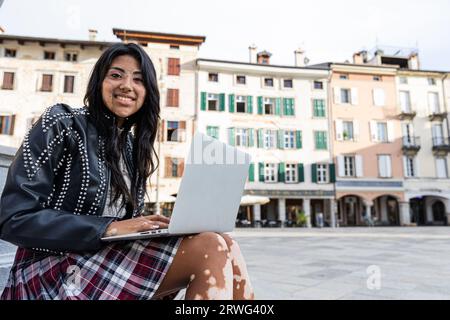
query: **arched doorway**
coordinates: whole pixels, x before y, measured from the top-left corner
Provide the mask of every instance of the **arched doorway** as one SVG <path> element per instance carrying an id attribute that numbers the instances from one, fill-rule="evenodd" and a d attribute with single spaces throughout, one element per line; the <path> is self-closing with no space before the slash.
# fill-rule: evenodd
<path id="1" fill-rule="evenodd" d="M 347 195 L 338 199 L 338 216 L 339 222 L 341 226 L 356 226 L 363 225 L 364 207 L 362 198 L 356 195 Z"/>
<path id="2" fill-rule="evenodd" d="M 439 200 L 438 200 L 434 202 L 432 206 L 432 210 L 433 220 L 435 224 L 442 225 L 447 225 L 447 221 L 446 210 L 445 206 L 443 202 Z"/>
<path id="3" fill-rule="evenodd" d="M 384 195 L 378 197 L 373 200 L 374 204 L 376 220 L 380 222 L 378 224 L 389 226 L 400 226 L 399 204 L 397 198 L 393 196 L 389 195 Z"/>

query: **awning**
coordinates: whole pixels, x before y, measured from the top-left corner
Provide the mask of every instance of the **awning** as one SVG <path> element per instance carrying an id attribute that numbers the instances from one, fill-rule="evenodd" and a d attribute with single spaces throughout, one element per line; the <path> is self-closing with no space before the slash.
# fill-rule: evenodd
<path id="1" fill-rule="evenodd" d="M 242 196 L 240 205 L 244 206 L 245 205 L 253 205 L 258 204 L 263 205 L 269 202 L 270 202 L 270 198 L 262 196 L 249 195 L 245 195 L 243 196 Z"/>
<path id="2" fill-rule="evenodd" d="M 158 201 L 161 203 L 171 203 L 175 202 L 176 198 L 170 195 L 162 193 L 161 192 L 158 196 Z M 145 203 L 155 203 L 156 201 L 156 193 L 154 192 L 149 195 L 151 196 L 146 195 L 145 199 Z"/>

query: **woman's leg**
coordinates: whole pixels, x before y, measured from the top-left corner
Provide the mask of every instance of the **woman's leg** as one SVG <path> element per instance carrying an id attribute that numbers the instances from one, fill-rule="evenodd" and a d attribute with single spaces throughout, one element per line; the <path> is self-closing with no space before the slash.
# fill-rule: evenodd
<path id="1" fill-rule="evenodd" d="M 189 300 L 194 299 L 233 299 L 233 267 L 230 258 L 230 253 L 226 242 L 222 236 L 212 232 L 206 232 L 191 236 L 188 236 L 183 239 L 171 265 L 167 273 L 160 286 L 155 294 L 155 298 L 159 298 L 173 292 L 187 287 L 185 299 Z"/>
<path id="2" fill-rule="evenodd" d="M 224 239 L 227 244 L 230 254 L 230 258 L 232 263 L 233 269 L 233 300 L 254 300 L 254 293 L 253 288 L 251 284 L 246 265 L 245 261 L 243 257 L 238 243 L 227 234 L 220 234 Z"/>

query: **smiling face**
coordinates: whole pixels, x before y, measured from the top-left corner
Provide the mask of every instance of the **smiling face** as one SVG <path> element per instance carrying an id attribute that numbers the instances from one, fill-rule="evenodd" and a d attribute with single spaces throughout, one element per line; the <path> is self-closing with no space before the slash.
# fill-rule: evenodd
<path id="1" fill-rule="evenodd" d="M 105 105 L 117 118 L 117 123 L 119 127 L 121 127 L 125 119 L 139 111 L 145 101 L 146 91 L 143 81 L 140 65 L 138 61 L 131 55 L 123 55 L 117 57 L 113 60 L 109 69 L 102 83 L 102 97 Z"/>

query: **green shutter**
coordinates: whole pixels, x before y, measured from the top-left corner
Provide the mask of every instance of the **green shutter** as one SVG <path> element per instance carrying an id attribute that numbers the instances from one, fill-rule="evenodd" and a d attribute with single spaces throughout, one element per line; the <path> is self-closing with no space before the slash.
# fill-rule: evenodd
<path id="1" fill-rule="evenodd" d="M 254 129 L 248 129 L 249 141 L 249 147 L 254 147 Z"/>
<path id="2" fill-rule="evenodd" d="M 285 163 L 279 163 L 278 168 L 278 182 L 285 182 Z"/>
<path id="3" fill-rule="evenodd" d="M 281 98 L 276 98 L 275 101 L 275 114 L 277 115 L 281 115 Z"/>
<path id="4" fill-rule="evenodd" d="M 297 166 L 298 174 L 298 183 L 303 182 L 304 182 L 304 165 L 301 163 L 300 162 Z"/>
<path id="5" fill-rule="evenodd" d="M 326 132 L 322 131 L 318 131 L 316 132 L 315 133 L 315 137 L 316 149 L 322 150 L 327 149 L 327 145 Z"/>
<path id="6" fill-rule="evenodd" d="M 260 161 L 259 166 L 259 181 L 261 182 L 265 182 L 264 171 L 264 163 L 261 163 Z"/>
<path id="7" fill-rule="evenodd" d="M 295 115 L 295 100 L 296 99 L 292 98 L 290 100 L 290 115 L 293 116 Z"/>
<path id="8" fill-rule="evenodd" d="M 329 169 L 330 183 L 335 183 L 336 181 L 335 164 L 333 163 L 331 164 L 329 164 Z"/>
<path id="9" fill-rule="evenodd" d="M 259 115 L 263 115 L 263 98 L 262 96 L 258 96 L 258 113 Z"/>
<path id="10" fill-rule="evenodd" d="M 296 132 L 296 147 L 297 149 L 301 149 L 302 147 L 302 132 L 298 130 Z"/>
<path id="11" fill-rule="evenodd" d="M 207 126 L 206 132 L 208 136 L 212 137 L 212 127 L 211 126 Z"/>
<path id="12" fill-rule="evenodd" d="M 317 183 L 317 164 L 312 164 L 311 169 L 311 173 L 312 181 L 313 183 Z"/>
<path id="13" fill-rule="evenodd" d="M 229 133 L 229 145 L 234 146 L 235 144 L 235 128 L 230 128 L 228 129 Z"/>
<path id="14" fill-rule="evenodd" d="M 282 130 L 278 130 L 277 133 L 277 145 L 278 149 L 284 149 L 284 131 Z"/>
<path id="15" fill-rule="evenodd" d="M 223 93 L 219 94 L 219 111 L 225 111 L 225 95 L 226 94 Z"/>
<path id="16" fill-rule="evenodd" d="M 206 111 L 206 97 L 207 93 L 205 92 L 201 92 L 201 109 L 202 111 Z"/>
<path id="17" fill-rule="evenodd" d="M 283 115 L 288 115 L 289 113 L 288 100 L 287 98 L 283 98 Z"/>
<path id="18" fill-rule="evenodd" d="M 254 165 L 252 162 L 249 167 L 249 173 L 248 178 L 249 182 L 254 182 Z"/>
<path id="19" fill-rule="evenodd" d="M 235 96 L 234 94 L 230 94 L 229 97 L 229 111 L 230 113 L 234 113 L 235 111 Z"/>
<path id="20" fill-rule="evenodd" d="M 263 134 L 263 129 L 258 129 L 257 132 L 257 144 L 258 148 L 262 148 L 264 147 Z"/>
<path id="21" fill-rule="evenodd" d="M 251 96 L 247 96 L 247 113 L 252 114 L 253 112 L 253 97 Z"/>

